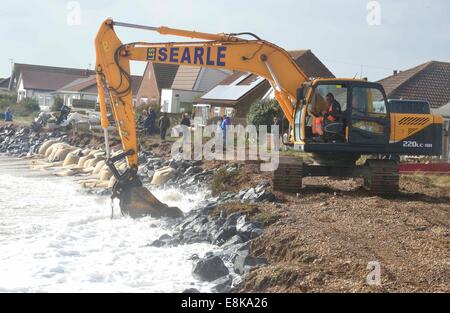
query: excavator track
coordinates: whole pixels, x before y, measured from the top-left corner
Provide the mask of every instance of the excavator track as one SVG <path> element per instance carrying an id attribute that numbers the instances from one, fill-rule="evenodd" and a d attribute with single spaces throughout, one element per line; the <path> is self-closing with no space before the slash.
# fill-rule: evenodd
<path id="1" fill-rule="evenodd" d="M 388 160 L 370 160 L 366 162 L 367 171 L 364 176 L 364 187 L 371 192 L 378 195 L 385 195 L 390 196 L 398 194 L 399 190 L 399 174 L 398 163 L 394 161 Z"/>
<path id="2" fill-rule="evenodd" d="M 303 167 L 303 160 L 299 158 L 289 157 L 281 157 L 279 165 L 277 169 L 273 172 L 272 177 L 272 185 L 274 191 L 278 191 L 290 193 L 298 193 L 302 190 Z"/>

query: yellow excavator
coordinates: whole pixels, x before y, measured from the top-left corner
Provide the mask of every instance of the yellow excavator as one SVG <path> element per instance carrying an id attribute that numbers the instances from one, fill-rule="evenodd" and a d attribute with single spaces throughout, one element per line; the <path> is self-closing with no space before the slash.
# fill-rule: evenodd
<path id="1" fill-rule="evenodd" d="M 441 155 L 443 117 L 430 114 L 417 114 L 413 112 L 406 114 L 391 113 L 383 86 L 379 84 L 357 79 L 328 79 L 307 77 L 287 51 L 248 32 L 232 34 L 213 34 L 162 27 L 154 27 L 117 22 L 107 18 L 102 24 L 95 39 L 96 57 L 96 68 L 102 127 L 106 130 L 108 126 L 106 91 L 109 96 L 109 103 L 123 146 L 123 153 L 109 157 L 107 162 L 117 181 L 113 189 L 113 198 L 119 198 L 122 211 L 133 216 L 149 215 L 160 216 L 181 216 L 180 212 L 161 203 L 143 186 L 137 175 L 138 163 L 138 146 L 130 80 L 130 61 L 138 61 L 225 69 L 253 73 L 267 79 L 274 90 L 274 94 L 290 126 L 289 139 L 284 143 L 314 156 L 315 164 L 302 163 L 301 159 L 281 158 L 278 169 L 273 172 L 273 188 L 280 191 L 299 192 L 302 185 L 302 178 L 310 176 L 362 177 L 367 188 L 375 193 L 383 195 L 398 192 L 398 164 L 395 159 L 400 155 Z M 153 31 L 163 35 L 170 35 L 196 39 L 201 41 L 156 43 L 138 42 L 123 44 L 116 35 L 115 27 L 125 27 Z M 327 111 L 327 97 L 331 94 L 341 107 L 341 118 L 324 125 L 323 135 L 319 136 L 313 132 L 315 120 Z M 121 174 L 114 164 L 126 158 L 128 169 Z M 365 164 L 355 165 L 361 155 L 375 155 L 376 159 L 370 159 Z M 109 141 L 105 130 L 105 141 Z"/>

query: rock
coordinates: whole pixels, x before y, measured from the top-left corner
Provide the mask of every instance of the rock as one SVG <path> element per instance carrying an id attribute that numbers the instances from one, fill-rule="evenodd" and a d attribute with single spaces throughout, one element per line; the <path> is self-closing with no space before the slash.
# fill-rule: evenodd
<path id="1" fill-rule="evenodd" d="M 234 271 L 238 274 L 242 275 L 246 273 L 251 269 L 267 265 L 267 260 L 264 258 L 260 258 L 254 257 L 247 255 L 248 256 L 242 255 L 237 255 L 234 262 Z"/>
<path id="2" fill-rule="evenodd" d="M 263 234 L 264 230 L 260 228 L 256 228 L 252 230 L 250 235 L 250 239 L 254 239 L 257 238 Z"/>
<path id="3" fill-rule="evenodd" d="M 194 254 L 188 258 L 188 260 L 195 261 L 200 259 L 198 255 L 199 254 Z"/>
<path id="4" fill-rule="evenodd" d="M 246 216 L 244 215 L 239 217 L 236 223 L 236 229 L 239 234 L 246 240 L 253 239 L 259 236 L 263 233 L 263 230 L 255 224 L 251 222 L 248 222 Z"/>
<path id="5" fill-rule="evenodd" d="M 235 235 L 236 235 L 237 231 L 235 226 L 229 226 L 227 227 L 221 227 L 216 235 L 214 239 L 214 244 L 221 245 L 231 238 Z"/>
<path id="6" fill-rule="evenodd" d="M 149 244 L 148 246 L 155 247 L 162 247 L 170 245 L 171 239 L 172 241 L 172 236 L 168 235 L 169 234 L 165 234 L 161 236 L 156 240 Z"/>
<path id="7" fill-rule="evenodd" d="M 194 166 L 192 166 L 190 167 L 182 174 L 186 176 L 193 175 L 200 173 L 203 171 L 202 168 Z"/>
<path id="8" fill-rule="evenodd" d="M 212 282 L 215 286 L 212 289 L 213 292 L 220 293 L 226 293 L 230 292 L 233 280 L 232 276 L 231 275 L 227 275 Z"/>
<path id="9" fill-rule="evenodd" d="M 257 199 L 258 198 L 258 194 L 256 192 L 254 188 L 252 188 L 248 190 L 242 198 L 243 201 L 253 201 Z"/>
<path id="10" fill-rule="evenodd" d="M 194 288 L 187 288 L 189 289 L 185 289 L 182 293 L 187 294 L 191 294 L 200 293 L 200 291 Z"/>
<path id="11" fill-rule="evenodd" d="M 213 256 L 196 261 L 193 267 L 192 273 L 195 278 L 202 281 L 206 281 L 211 282 L 219 278 L 229 274 L 229 270 L 225 265 L 220 257 L 216 256 Z"/>
<path id="12" fill-rule="evenodd" d="M 231 246 L 243 243 L 243 239 L 238 235 L 236 235 L 234 236 L 225 242 L 222 246 L 223 249 L 225 249 Z"/>

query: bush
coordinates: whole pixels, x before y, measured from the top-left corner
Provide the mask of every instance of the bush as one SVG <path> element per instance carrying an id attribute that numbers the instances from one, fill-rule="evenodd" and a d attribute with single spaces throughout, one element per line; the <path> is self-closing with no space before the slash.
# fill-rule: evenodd
<path id="1" fill-rule="evenodd" d="M 210 183 L 210 188 L 214 197 L 218 195 L 225 191 L 228 191 L 235 181 L 236 177 L 238 176 L 239 172 L 238 170 L 234 170 L 230 171 L 225 168 L 221 168 L 215 172 Z"/>
<path id="2" fill-rule="evenodd" d="M 247 120 L 249 124 L 254 124 L 258 129 L 260 125 L 273 125 L 273 117 L 279 117 L 281 120 L 282 114 L 283 114 L 278 102 L 274 99 L 262 99 L 258 100 L 252 104 L 247 115 Z"/>
<path id="3" fill-rule="evenodd" d="M 18 107 L 22 107 L 24 113 L 28 113 L 39 112 L 40 110 L 39 104 L 37 100 L 33 98 L 26 98 L 19 102 Z"/>
<path id="4" fill-rule="evenodd" d="M 50 107 L 50 111 L 53 112 L 59 112 L 64 104 L 64 99 L 58 96 L 54 98 L 54 102 L 53 103 Z"/>
<path id="5" fill-rule="evenodd" d="M 16 95 L 4 94 L 0 94 L 0 108 L 1 110 L 5 110 L 8 107 L 12 107 L 15 103 L 16 105 L 17 97 Z"/>

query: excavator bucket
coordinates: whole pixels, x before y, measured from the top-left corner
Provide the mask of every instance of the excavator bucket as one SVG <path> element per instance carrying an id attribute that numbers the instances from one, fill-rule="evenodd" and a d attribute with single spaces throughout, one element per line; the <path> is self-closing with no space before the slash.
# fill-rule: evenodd
<path id="1" fill-rule="evenodd" d="M 137 187 L 131 187 L 123 191 L 119 197 L 121 209 L 123 213 L 128 215 L 133 218 L 138 218 L 149 215 L 155 218 L 169 217 L 170 218 L 178 218 L 183 216 L 182 211 L 176 207 L 170 207 L 158 200 L 149 190 L 144 187 L 135 186 Z"/>

